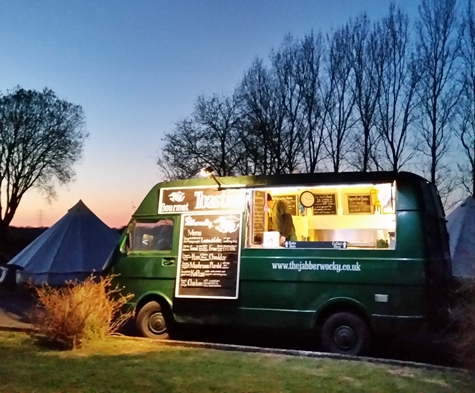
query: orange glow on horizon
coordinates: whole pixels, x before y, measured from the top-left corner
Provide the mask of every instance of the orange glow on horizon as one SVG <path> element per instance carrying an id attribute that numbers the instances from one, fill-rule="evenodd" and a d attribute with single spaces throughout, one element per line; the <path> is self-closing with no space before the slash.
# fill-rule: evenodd
<path id="1" fill-rule="evenodd" d="M 29 198 L 24 197 L 11 223 L 11 226 L 20 227 L 50 227 L 64 216 L 78 201 L 66 200 L 66 199 L 49 204 L 45 201 L 37 197 Z M 85 204 L 98 218 L 111 228 L 119 228 L 127 225 L 135 209 L 129 201 L 111 201 L 107 204 L 100 200 L 89 201 L 86 199 L 82 199 Z"/>

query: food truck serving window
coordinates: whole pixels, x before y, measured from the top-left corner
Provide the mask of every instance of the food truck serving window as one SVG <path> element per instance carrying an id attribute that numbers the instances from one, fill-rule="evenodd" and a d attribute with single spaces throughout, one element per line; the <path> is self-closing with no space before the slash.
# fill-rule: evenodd
<path id="1" fill-rule="evenodd" d="M 395 249 L 395 240 L 396 220 L 395 207 L 396 183 L 385 183 L 383 184 L 367 184 L 316 186 L 282 187 L 254 190 L 249 199 L 249 214 L 247 247 L 253 247 L 323 248 L 374 249 Z M 278 216 L 283 212 L 292 216 L 293 230 L 284 229 L 286 220 Z"/>
<path id="2" fill-rule="evenodd" d="M 145 222 L 135 221 L 129 228 L 129 235 L 131 240 L 130 249 L 129 251 L 162 251 L 171 250 L 173 238 L 173 219 L 161 219 L 154 222 Z"/>

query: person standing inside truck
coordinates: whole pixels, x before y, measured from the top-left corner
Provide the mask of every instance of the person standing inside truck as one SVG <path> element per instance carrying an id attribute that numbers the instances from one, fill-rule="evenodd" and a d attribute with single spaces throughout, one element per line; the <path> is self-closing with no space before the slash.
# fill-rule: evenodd
<path id="1" fill-rule="evenodd" d="M 280 243 L 282 246 L 285 241 L 296 241 L 297 239 L 295 229 L 292 218 L 287 205 L 283 200 L 274 201 L 272 195 L 269 193 L 267 193 L 268 219 L 268 231 L 278 231 L 280 234 Z"/>

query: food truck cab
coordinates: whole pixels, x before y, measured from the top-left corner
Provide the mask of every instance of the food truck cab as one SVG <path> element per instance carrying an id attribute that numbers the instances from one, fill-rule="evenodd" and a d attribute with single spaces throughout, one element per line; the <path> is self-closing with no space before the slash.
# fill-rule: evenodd
<path id="1" fill-rule="evenodd" d="M 125 292 L 135 294 L 131 301 L 136 325 L 141 335 L 158 339 L 167 338 L 174 324 L 193 324 L 256 328 L 301 330 L 309 333 L 319 340 L 325 351 L 357 355 L 367 349 L 372 335 L 397 333 L 432 323 L 443 308 L 450 271 L 450 258 L 444 212 L 435 186 L 419 176 L 411 173 L 375 172 L 371 173 L 325 173 L 190 179 L 160 183 L 154 186 L 135 212 L 116 249 L 106 263 L 105 272 L 119 275 L 116 279 Z M 292 217 L 296 240 L 284 240 L 278 231 L 268 231 L 270 210 L 267 205 L 267 193 L 275 200 L 283 200 Z"/>

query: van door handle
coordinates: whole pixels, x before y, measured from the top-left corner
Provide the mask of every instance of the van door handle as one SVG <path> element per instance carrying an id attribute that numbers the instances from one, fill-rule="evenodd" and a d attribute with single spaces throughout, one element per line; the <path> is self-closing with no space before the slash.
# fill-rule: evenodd
<path id="1" fill-rule="evenodd" d="M 163 266 L 169 266 L 174 265 L 175 261 L 175 259 L 173 258 L 163 258 L 162 263 Z"/>

